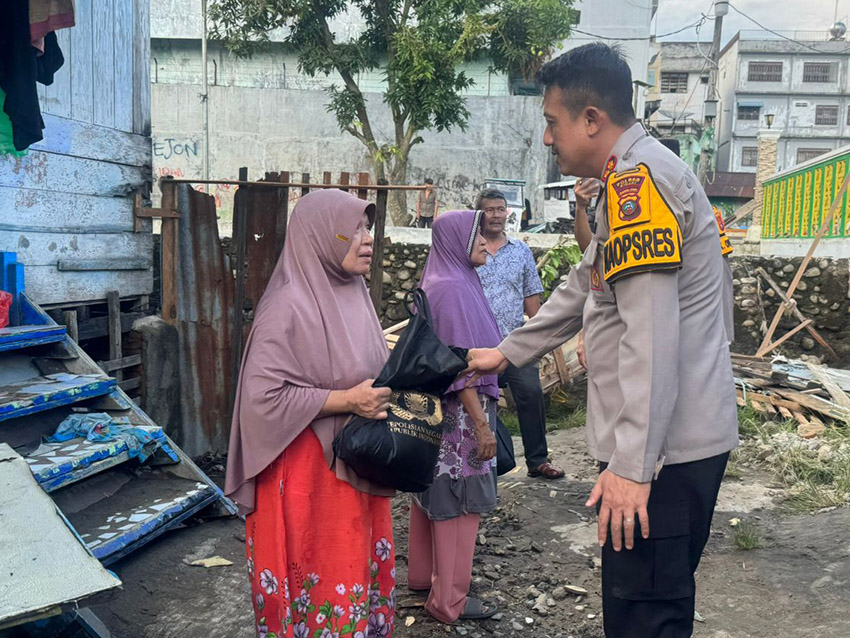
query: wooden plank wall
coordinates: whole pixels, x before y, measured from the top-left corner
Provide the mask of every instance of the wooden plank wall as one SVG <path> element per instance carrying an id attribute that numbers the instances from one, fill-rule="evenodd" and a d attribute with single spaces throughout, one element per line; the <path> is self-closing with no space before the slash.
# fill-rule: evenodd
<path id="1" fill-rule="evenodd" d="M 149 192 L 152 181 L 150 127 L 149 48 L 149 0 L 76 0 L 76 26 L 56 33 L 66 61 L 51 86 L 38 86 L 45 127 L 43 140 L 33 146 L 25 158 L 0 157 L 0 250 L 16 251 L 26 267 L 27 291 L 40 304 L 62 304 L 105 299 L 109 290 L 118 290 L 121 297 L 151 294 L 153 283 L 151 221 L 142 222 L 143 232 L 133 233 L 133 199 L 136 191 Z M 121 260 L 139 269 L 108 270 L 84 272 L 59 272 L 56 267 L 59 260 Z"/>

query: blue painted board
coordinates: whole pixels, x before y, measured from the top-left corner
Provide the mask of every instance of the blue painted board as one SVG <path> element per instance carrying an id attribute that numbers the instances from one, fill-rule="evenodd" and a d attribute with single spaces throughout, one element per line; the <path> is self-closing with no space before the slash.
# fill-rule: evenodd
<path id="1" fill-rule="evenodd" d="M 66 335 L 66 329 L 62 326 L 36 326 L 27 325 L 23 326 L 17 326 L 0 329 L 0 352 L 19 349 L 63 341 Z"/>
<path id="2" fill-rule="evenodd" d="M 116 381 L 101 374 L 83 375 L 58 374 L 45 377 L 39 377 L 0 387 L 0 422 L 74 403 L 109 393 L 116 387 Z"/>
<path id="3" fill-rule="evenodd" d="M 154 539 L 166 531 L 178 525 L 183 521 L 219 498 L 218 494 L 207 485 L 198 482 L 198 492 L 168 506 L 156 515 L 141 522 L 137 525 L 104 541 L 97 542 L 83 536 L 95 557 L 100 559 L 106 566 Z"/>

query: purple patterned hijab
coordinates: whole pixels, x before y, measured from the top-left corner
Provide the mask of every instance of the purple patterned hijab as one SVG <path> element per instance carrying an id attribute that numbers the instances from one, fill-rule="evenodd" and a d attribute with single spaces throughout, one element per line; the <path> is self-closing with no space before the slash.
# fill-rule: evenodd
<path id="1" fill-rule="evenodd" d="M 420 284 L 428 298 L 435 332 L 444 343 L 464 348 L 488 348 L 498 346 L 502 338 L 496 320 L 484 295 L 483 289 L 471 258 L 472 251 L 481 222 L 482 211 L 446 211 L 434 220 L 432 230 L 432 246 Z M 499 395 L 497 375 L 486 375 L 475 382 L 479 392 L 498 399 Z M 457 392 L 465 387 L 465 380 L 461 379 L 449 388 L 448 392 Z"/>

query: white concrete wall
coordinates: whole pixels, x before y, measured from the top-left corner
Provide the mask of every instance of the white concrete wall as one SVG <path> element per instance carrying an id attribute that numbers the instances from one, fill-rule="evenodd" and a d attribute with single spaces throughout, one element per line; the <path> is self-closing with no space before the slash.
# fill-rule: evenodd
<path id="1" fill-rule="evenodd" d="M 370 171 L 364 146 L 349 134 L 340 132 L 334 117 L 325 110 L 327 98 L 325 92 L 272 88 L 210 87 L 210 174 L 216 178 L 235 179 L 240 166 L 248 166 L 250 178 L 259 178 L 267 171 L 308 172 L 320 178 L 322 172 Z M 472 201 L 485 178 L 526 179 L 528 196 L 536 219 L 542 216 L 543 191 L 550 154 L 542 144 L 544 124 L 539 97 L 508 96 L 487 98 L 471 96 L 467 102 L 471 115 L 466 132 L 423 132 L 424 144 L 414 147 L 411 158 L 408 181 L 419 184 L 426 175 L 435 179 L 442 211 Z M 152 88 L 154 169 L 157 176 L 200 177 L 203 152 L 202 117 L 197 85 L 154 84 Z M 391 140 L 392 121 L 379 93 L 368 94 L 373 126 L 381 140 Z M 214 190 L 222 211 L 232 210 L 233 190 L 217 186 Z M 411 207 L 416 206 L 413 196 L 409 197 Z"/>

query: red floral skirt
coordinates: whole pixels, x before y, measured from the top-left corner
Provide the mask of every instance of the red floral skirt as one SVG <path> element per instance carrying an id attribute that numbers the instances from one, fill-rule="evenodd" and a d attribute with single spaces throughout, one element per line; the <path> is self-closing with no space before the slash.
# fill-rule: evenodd
<path id="1" fill-rule="evenodd" d="M 256 478 L 256 508 L 247 518 L 246 541 L 253 602 L 259 638 L 386 638 L 392 636 L 395 607 L 395 572 L 390 499 L 366 494 L 339 480 L 327 466 L 320 443 L 309 426 L 276 460 Z"/>

